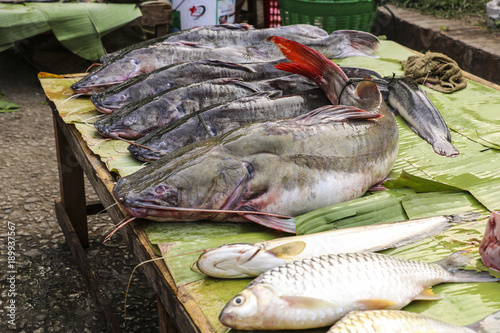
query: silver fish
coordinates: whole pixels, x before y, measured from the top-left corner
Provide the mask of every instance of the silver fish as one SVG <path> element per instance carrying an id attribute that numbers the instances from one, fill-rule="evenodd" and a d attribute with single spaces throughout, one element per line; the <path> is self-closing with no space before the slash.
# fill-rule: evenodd
<path id="1" fill-rule="evenodd" d="M 479 251 L 480 252 L 482 261 L 485 266 L 495 270 L 500 271 L 500 212 L 495 211 L 490 214 L 485 231 L 484 236 L 480 244 Z"/>
<path id="2" fill-rule="evenodd" d="M 107 82 L 117 85 L 110 87 L 103 91 L 95 93 L 91 96 L 91 101 L 101 113 L 110 113 L 128 104 L 133 103 L 162 92 L 179 87 L 212 79 L 237 77 L 245 81 L 252 81 L 267 80 L 280 77 L 287 81 L 292 78 L 284 79 L 291 74 L 273 67 L 283 60 L 260 63 L 242 64 L 225 62 L 214 60 L 203 60 L 194 62 L 171 65 L 129 79 L 122 83 L 117 84 L 117 78 L 109 76 L 103 77 L 96 81 L 90 80 L 86 83 L 83 79 L 73 86 L 74 90 L 80 93 L 91 93 L 104 88 Z M 341 67 L 348 77 L 355 78 L 375 77 L 380 78 L 380 74 L 372 70 L 356 67 Z M 263 90 L 283 90 L 280 85 L 271 89 L 260 89 Z"/>
<path id="3" fill-rule="evenodd" d="M 312 25 L 300 24 L 261 29 L 252 29 L 251 26 L 239 24 L 233 25 L 207 26 L 192 29 L 157 38 L 113 54 L 108 58 L 112 59 L 127 53 L 134 49 L 147 47 L 160 44 L 166 42 L 177 42 L 186 41 L 206 44 L 218 47 L 222 47 L 230 45 L 264 47 L 266 52 L 274 53 L 274 50 L 262 44 L 262 41 L 271 36 L 279 36 L 290 39 L 316 49 L 327 57 L 332 58 L 341 58 L 349 56 L 368 56 L 377 48 L 379 40 L 373 35 L 362 31 L 344 30 L 338 30 L 329 35 L 327 32 L 320 28 Z"/>
<path id="4" fill-rule="evenodd" d="M 137 145 L 129 145 L 128 151 L 137 159 L 145 161 L 152 161 L 160 158 L 192 143 L 204 140 L 216 135 L 220 135 L 243 125 L 256 121 L 296 117 L 329 103 L 328 100 L 320 90 L 316 88 L 290 95 L 282 96 L 279 91 L 265 91 L 237 99 L 224 104 L 213 106 L 193 112 L 156 130 L 136 141 Z"/>
<path id="5" fill-rule="evenodd" d="M 77 93 L 91 93 L 108 88 L 92 95 L 91 100 L 102 113 L 110 113 L 114 110 L 126 105 L 167 90 L 194 83 L 202 82 L 210 79 L 236 77 L 248 81 L 267 79 L 284 76 L 289 74 L 273 67 L 280 61 L 258 63 L 240 64 L 215 60 L 200 60 L 202 61 L 187 62 L 165 66 L 150 72 L 133 77 L 127 80 L 119 71 L 106 75 L 90 76 L 74 84 L 71 88 Z"/>
<path id="6" fill-rule="evenodd" d="M 437 154 L 449 157 L 455 157 L 459 155 L 459 151 L 452 145 L 450 132 L 442 116 L 423 90 L 410 78 L 405 77 L 401 78 L 389 79 L 389 89 L 388 102 L 401 116 L 413 131 L 432 145 L 434 150 Z"/>
<path id="7" fill-rule="evenodd" d="M 407 260 L 376 253 L 354 253 L 326 255 L 303 260 L 277 267 L 261 275 L 250 283 L 244 290 L 228 302 L 222 311 L 219 318 L 222 324 L 232 328 L 249 330 L 258 329 L 306 329 L 332 325 L 349 312 L 355 310 L 400 309 L 415 299 L 426 300 L 434 300 L 442 297 L 432 293 L 431 287 L 435 284 L 457 282 L 492 282 L 500 280 L 489 276 L 485 271 L 480 273 L 458 269 L 471 261 L 462 252 L 458 252 L 436 263 L 424 263 L 412 260 Z"/>
<path id="8" fill-rule="evenodd" d="M 209 45 L 186 42 L 165 42 L 159 45 L 153 45 L 143 49 L 139 49 L 131 51 L 94 71 L 75 83 L 70 87 L 74 92 L 81 93 L 85 93 L 85 90 L 95 91 L 99 88 L 106 87 L 117 84 L 131 78 L 169 65 L 211 59 L 230 62 L 243 63 L 270 62 L 269 61 L 278 59 L 256 47 L 235 46 L 215 47 Z"/>
<path id="9" fill-rule="evenodd" d="M 411 333 L 472 333 L 476 332 L 489 333 L 500 333 L 500 312 L 496 312 L 477 322 L 469 325 L 460 327 L 428 316 L 422 314 L 398 310 L 371 310 L 369 311 L 352 311 L 347 314 L 330 328 L 326 333 L 343 333 L 347 332 L 366 333 L 396 333 L 400 332 Z"/>
<path id="10" fill-rule="evenodd" d="M 284 77 L 248 83 L 236 78 L 214 79 L 181 87 L 163 92 L 117 110 L 107 117 L 101 118 L 93 124 L 103 136 L 116 136 L 127 139 L 138 139 L 160 127 L 170 123 L 177 119 L 196 112 L 207 113 L 204 109 L 216 107 L 231 102 L 260 91 L 276 91 L 275 95 L 286 94 L 308 90 L 315 87 L 314 83 L 301 76 L 292 75 Z M 252 118 L 248 110 L 248 117 L 240 117 L 245 121 L 238 124 L 248 123 L 253 120 L 260 120 L 264 118 Z M 281 113 L 281 117 L 296 115 L 290 111 L 288 114 Z M 224 126 L 226 130 L 230 129 L 231 125 L 226 122 Z M 273 113 L 269 113 L 268 119 L 273 118 Z M 326 98 L 324 103 L 310 109 L 312 109 L 327 103 Z M 217 118 L 212 113 L 211 117 Z M 243 104 L 241 110 L 245 110 Z M 207 118 L 206 123 L 211 122 Z M 192 132 L 188 135 L 193 136 Z"/>
<path id="11" fill-rule="evenodd" d="M 223 278 L 234 278 L 255 277 L 275 267 L 294 261 L 316 256 L 338 253 L 355 252 L 373 252 L 409 244 L 445 231 L 459 223 L 474 221 L 479 214 L 469 213 L 458 214 L 418 219 L 392 223 L 387 223 L 333 230 L 307 235 L 279 238 L 253 244 L 229 244 L 205 251 L 198 259 L 197 266 L 201 272 L 212 277 Z"/>
<path id="12" fill-rule="evenodd" d="M 269 215 L 296 216 L 312 210 L 359 197 L 371 187 L 385 179 L 394 165 L 398 148 L 398 134 L 395 119 L 385 104 L 375 83 L 364 81 L 355 88 L 348 86 L 341 100 L 349 102 L 347 106 L 325 106 L 293 119 L 268 121 L 246 125 L 221 136 L 185 147 L 147 166 L 117 182 L 113 192 L 118 203 L 130 214 L 134 216 L 167 221 L 178 219 L 192 220 L 209 219 L 216 221 L 252 221 L 293 233 L 295 226 Z M 317 61 L 324 71 L 311 76 L 330 89 L 326 89 L 330 100 L 336 99 L 348 79 L 338 66 L 314 50 L 282 38 L 279 42 L 281 46 L 288 45 L 287 57 Z"/>
<path id="13" fill-rule="evenodd" d="M 396 146 L 394 140 L 388 141 L 387 134 L 393 126 L 392 121 L 382 122 L 385 117 L 375 120 L 382 115 L 346 106 L 325 106 L 296 118 L 252 123 L 211 139 L 205 140 L 176 151 L 119 180 L 114 187 L 113 194 L 117 201 L 130 215 L 161 221 L 177 220 L 252 221 L 287 232 L 295 232 L 294 224 L 269 215 L 296 216 L 318 208 L 358 197 L 374 184 L 385 178 L 390 171 L 395 159 Z M 343 141 L 347 137 L 357 144 L 331 144 Z"/>

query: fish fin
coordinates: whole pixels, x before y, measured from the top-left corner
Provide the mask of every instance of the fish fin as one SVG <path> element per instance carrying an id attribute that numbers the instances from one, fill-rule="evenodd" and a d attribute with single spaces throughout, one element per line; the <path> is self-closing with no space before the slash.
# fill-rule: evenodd
<path id="1" fill-rule="evenodd" d="M 321 90 L 323 90 L 329 99 L 333 104 L 338 104 L 338 99 L 337 95 L 334 90 L 330 90 L 327 82 L 320 71 L 316 68 L 304 64 L 290 63 L 280 63 L 276 65 L 275 64 L 275 68 L 292 73 L 301 75 L 309 79 L 315 83 Z"/>
<path id="2" fill-rule="evenodd" d="M 296 234 L 295 225 L 295 221 L 293 218 L 289 219 L 285 219 L 272 216 L 265 215 L 247 214 L 242 213 L 241 215 L 249 220 L 261 225 L 274 229 L 286 232 Z"/>
<path id="3" fill-rule="evenodd" d="M 289 307 L 297 309 L 301 309 L 302 308 L 310 310 L 311 309 L 317 309 L 332 308 L 334 305 L 331 303 L 317 298 L 301 296 L 280 296 L 279 299 L 285 301 Z"/>
<path id="4" fill-rule="evenodd" d="M 367 190 L 370 191 L 382 191 L 387 190 L 387 188 L 381 185 L 385 182 L 385 178 L 384 181 L 378 183 L 373 185 L 372 187 Z"/>
<path id="5" fill-rule="evenodd" d="M 287 39 L 282 37 L 274 36 L 265 39 L 274 43 L 280 50 L 287 59 L 299 66 L 284 66 L 280 64 L 282 70 L 293 69 L 299 71 L 311 71 L 308 77 L 322 89 L 333 104 L 338 104 L 337 92 L 348 82 L 348 78 L 341 68 L 317 51 L 299 43 Z M 329 86 L 325 86 L 325 82 L 329 82 Z M 335 81 L 330 78 L 337 78 Z"/>
<path id="6" fill-rule="evenodd" d="M 383 299 L 364 299 L 360 300 L 357 300 L 356 303 L 361 306 L 364 310 L 368 310 L 383 309 L 390 308 L 395 305 L 398 305 L 395 301 Z"/>
<path id="7" fill-rule="evenodd" d="M 375 77 L 382 80 L 382 76 L 377 72 L 376 71 L 360 67 L 339 66 L 349 78 L 358 78 L 371 77 Z"/>
<path id="8" fill-rule="evenodd" d="M 338 35 L 342 35 L 346 37 L 349 41 L 348 47 L 344 47 L 342 54 L 338 55 L 337 58 L 356 56 L 377 57 L 372 54 L 378 47 L 379 43 L 379 39 L 374 35 L 367 32 L 358 31 L 354 30 L 338 30 L 329 35 L 337 39 Z"/>
<path id="9" fill-rule="evenodd" d="M 256 92 L 261 92 L 261 89 L 255 85 L 249 82 L 244 81 L 242 78 L 238 78 L 234 77 L 236 78 L 220 78 L 212 80 L 210 80 L 216 84 L 222 85 L 229 84 L 239 85 L 239 86 L 247 88 L 251 90 L 255 93 Z"/>
<path id="10" fill-rule="evenodd" d="M 500 332 L 500 311 L 491 314 L 479 321 L 475 323 L 465 326 L 463 326 L 471 329 L 475 332 L 492 333 L 496 332 L 496 333 Z"/>
<path id="11" fill-rule="evenodd" d="M 380 92 L 376 83 L 367 78 L 363 81 L 359 82 L 356 88 L 356 93 L 360 98 L 362 102 L 363 107 L 368 109 L 371 108 L 375 108 L 379 106 L 382 102 L 382 96 Z"/>
<path id="12" fill-rule="evenodd" d="M 298 255 L 305 249 L 306 245 L 307 244 L 303 241 L 295 241 L 277 246 L 271 249 L 268 249 L 267 252 L 269 252 L 276 256 L 276 257 L 285 259 L 288 258 Z"/>
<path id="13" fill-rule="evenodd" d="M 326 105 L 316 109 L 305 114 L 299 116 L 294 119 L 299 123 L 308 124 L 313 124 L 335 122 L 341 122 L 349 120 L 359 119 L 366 120 L 371 120 L 379 118 L 383 116 L 382 114 L 374 113 L 369 112 L 352 106 L 336 105 Z"/>
<path id="14" fill-rule="evenodd" d="M 429 287 L 425 289 L 414 298 L 416 300 L 439 300 L 443 298 L 444 297 L 440 295 L 436 295 L 430 287 Z"/>
<path id="15" fill-rule="evenodd" d="M 461 268 L 466 266 L 474 262 L 474 258 L 468 255 L 468 251 L 456 251 L 450 255 L 434 263 L 451 272 L 452 276 L 449 281 L 442 281 L 445 282 L 495 282 L 500 281 L 500 279 L 490 276 L 487 271 L 483 271 L 479 272 L 472 270 L 465 270 Z"/>
<path id="16" fill-rule="evenodd" d="M 217 66 L 233 68 L 244 70 L 251 73 L 256 73 L 256 70 L 250 67 L 243 64 L 236 63 L 223 61 L 219 60 L 209 59 L 205 60 L 201 60 L 197 63 L 207 64 L 214 65 L 212 66 Z"/>

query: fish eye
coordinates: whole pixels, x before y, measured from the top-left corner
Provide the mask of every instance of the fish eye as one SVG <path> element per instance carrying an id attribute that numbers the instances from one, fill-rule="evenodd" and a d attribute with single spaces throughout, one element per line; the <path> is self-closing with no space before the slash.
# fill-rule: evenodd
<path id="1" fill-rule="evenodd" d="M 162 185 L 160 185 L 155 188 L 155 192 L 158 194 L 162 194 L 166 191 L 166 187 Z"/>
<path id="2" fill-rule="evenodd" d="M 130 62 L 131 63 L 135 65 L 139 65 L 140 62 L 136 59 L 131 59 Z"/>
<path id="3" fill-rule="evenodd" d="M 245 297 L 241 295 L 240 295 L 236 297 L 235 297 L 233 301 L 234 304 L 237 305 L 242 305 L 245 301 Z"/>
<path id="4" fill-rule="evenodd" d="M 132 125 L 132 121 L 128 120 L 127 120 L 122 123 L 126 126 L 131 126 Z"/>

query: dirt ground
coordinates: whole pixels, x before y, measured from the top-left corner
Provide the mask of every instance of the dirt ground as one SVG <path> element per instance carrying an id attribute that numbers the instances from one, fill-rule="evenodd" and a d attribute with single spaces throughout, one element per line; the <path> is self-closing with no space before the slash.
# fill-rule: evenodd
<path id="1" fill-rule="evenodd" d="M 0 225 L 0 331 L 33 332 L 102 332 L 103 328 L 95 305 L 88 294 L 86 286 L 74 262 L 55 217 L 54 198 L 59 197 L 59 184 L 51 109 L 46 102 L 45 96 L 37 78 L 38 70 L 32 67 L 20 56 L 12 50 L 0 52 L 0 91 L 5 92 L 3 99 L 19 104 L 19 110 L 9 113 L 0 113 L 0 212 L 3 221 Z M 156 300 L 153 292 L 140 272 L 134 275 L 127 304 L 127 322 L 123 321 L 123 308 L 126 285 L 133 267 L 138 263 L 127 250 L 119 235 L 114 236 L 109 242 L 103 243 L 103 239 L 112 228 L 112 223 L 106 213 L 89 216 L 90 247 L 86 250 L 92 266 L 101 282 L 112 309 L 125 331 L 134 332 L 158 332 Z M 86 191 L 88 200 L 97 200 L 91 186 L 87 184 Z"/>

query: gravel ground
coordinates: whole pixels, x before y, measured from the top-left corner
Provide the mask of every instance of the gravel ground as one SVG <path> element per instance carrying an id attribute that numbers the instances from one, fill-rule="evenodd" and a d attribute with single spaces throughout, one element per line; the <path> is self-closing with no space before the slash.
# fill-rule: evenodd
<path id="1" fill-rule="evenodd" d="M 6 95 L 2 98 L 21 106 L 16 112 L 0 113 L 0 177 L 2 185 L 0 191 L 0 209 L 2 221 L 0 229 L 0 331 L 33 332 L 102 332 L 103 328 L 95 305 L 89 295 L 84 281 L 75 264 L 55 216 L 54 199 L 59 196 L 59 184 L 51 109 L 46 102 L 45 96 L 37 78 L 37 71 L 12 50 L 0 53 L 0 90 Z M 140 271 L 135 273 L 127 303 L 127 320 L 124 324 L 123 313 L 124 296 L 130 273 L 138 262 L 127 250 L 119 235 L 115 235 L 109 242 L 101 243 L 113 225 L 106 213 L 89 216 L 90 247 L 86 251 L 92 267 L 96 272 L 118 321 L 126 332 L 158 332 L 156 299 L 153 291 Z M 97 200 L 96 194 L 87 181 L 86 191 L 88 200 Z M 15 253 L 15 261 L 11 261 L 11 253 Z"/>

